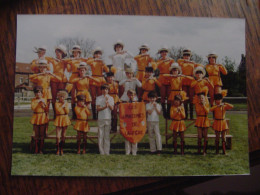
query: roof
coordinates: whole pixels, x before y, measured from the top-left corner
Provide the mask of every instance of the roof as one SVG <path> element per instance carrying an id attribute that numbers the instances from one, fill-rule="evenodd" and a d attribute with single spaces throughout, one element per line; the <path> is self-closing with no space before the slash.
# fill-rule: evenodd
<path id="1" fill-rule="evenodd" d="M 24 63 L 16 62 L 15 73 L 30 73 L 28 74 L 33 73 L 30 67 L 31 67 L 31 64 L 27 63 Z"/>

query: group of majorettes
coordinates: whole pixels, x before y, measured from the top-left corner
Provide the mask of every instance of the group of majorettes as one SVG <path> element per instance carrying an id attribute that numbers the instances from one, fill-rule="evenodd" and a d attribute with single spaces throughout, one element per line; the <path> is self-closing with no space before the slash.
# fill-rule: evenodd
<path id="1" fill-rule="evenodd" d="M 173 119 L 169 129 L 173 131 L 174 149 L 174 153 L 177 153 L 177 134 L 181 139 L 181 154 L 184 154 L 184 132 L 185 128 L 184 119 L 188 119 L 188 107 L 189 105 L 190 117 L 193 120 L 193 106 L 195 103 L 195 110 L 197 115 L 196 124 L 198 131 L 198 153 L 201 153 L 201 141 L 204 136 L 203 154 L 206 154 L 207 144 L 207 130 L 210 125 L 208 117 L 209 109 L 213 112 L 214 120 L 213 125 L 216 135 L 216 153 L 219 153 L 219 139 L 221 133 L 222 139 L 223 154 L 225 151 L 225 134 L 228 127 L 225 118 L 225 111 L 234 107 L 226 103 L 222 103 L 222 99 L 226 94 L 226 90 L 222 90 L 221 74 L 228 74 L 224 66 L 220 64 L 216 64 L 217 55 L 212 53 L 207 56 L 209 62 L 205 67 L 190 60 L 192 54 L 190 50 L 186 49 L 183 52 L 182 59 L 178 59 L 177 63 L 171 58 L 167 56 L 169 51 L 167 47 L 163 47 L 158 50 L 160 57 L 156 62 L 150 57 L 148 44 L 144 44 L 139 47 L 140 53 L 134 57 L 124 49 L 124 45 L 122 41 L 117 41 L 114 45 L 114 51 L 116 52 L 108 57 L 112 60 L 112 67 L 108 68 L 102 58 L 103 50 L 98 46 L 93 52 L 93 58 L 85 58 L 81 57 L 82 50 L 79 45 L 74 45 L 71 50 L 72 58 L 66 58 L 67 54 L 65 46 L 61 45 L 55 48 L 55 58 L 45 56 L 46 48 L 42 47 L 37 49 L 38 59 L 33 60 L 31 67 L 34 74 L 30 75 L 30 79 L 34 84 L 35 97 L 32 101 L 32 109 L 34 113 L 31 122 L 34 126 L 35 140 L 35 153 L 42 153 L 43 146 L 48 127 L 48 115 L 51 101 L 54 113 L 54 123 L 57 135 L 56 141 L 57 147 L 57 154 L 63 154 L 63 147 L 65 140 L 66 129 L 71 123 L 68 116 L 69 110 L 69 106 L 66 100 L 69 92 L 71 95 L 72 118 L 77 120 L 74 128 L 78 133 L 77 139 L 78 147 L 77 153 L 80 153 L 81 138 L 83 137 L 83 153 L 86 153 L 86 132 L 90 131 L 87 121 L 92 112 L 93 119 L 99 119 L 99 129 L 104 131 L 99 141 L 104 146 L 107 141 L 107 130 L 117 132 L 117 119 L 118 103 L 129 102 L 129 93 L 137 92 L 130 101 L 145 101 L 147 105 L 151 103 L 151 99 L 157 100 L 157 95 L 155 91 L 157 85 L 160 91 L 160 102 L 164 118 Z M 159 136 L 155 136 L 157 130 L 150 130 L 149 136 L 151 152 L 155 152 L 154 146 L 153 142 L 159 142 L 158 154 L 161 150 L 160 145 L 161 145 Z M 132 67 L 125 67 L 126 58 L 133 59 L 137 62 L 137 72 L 133 71 Z M 147 110 L 147 116 L 153 123 L 153 119 L 158 117 L 155 113 L 160 114 L 156 106 L 152 111 Z M 159 75 L 157 79 L 154 75 L 154 70 L 159 69 Z M 113 105 L 108 103 L 109 96 L 113 98 Z M 107 88 L 108 94 L 104 94 L 103 89 Z M 210 96 L 210 103 L 207 97 L 208 92 Z M 209 78 L 205 77 L 207 71 Z M 86 74 L 91 70 L 92 74 Z M 96 105 L 99 103 L 105 106 Z M 101 154 L 102 148 L 99 148 Z M 212 107 L 209 107 L 209 102 Z M 107 116 L 110 112 L 110 117 Z"/>

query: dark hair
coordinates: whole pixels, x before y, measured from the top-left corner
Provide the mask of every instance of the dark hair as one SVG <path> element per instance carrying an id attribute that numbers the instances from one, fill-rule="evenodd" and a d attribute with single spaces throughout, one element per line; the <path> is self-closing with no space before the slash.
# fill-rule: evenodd
<path id="1" fill-rule="evenodd" d="M 205 92 L 200 92 L 202 93 L 197 93 L 197 96 L 204 95 L 205 96 L 206 95 Z"/>
<path id="2" fill-rule="evenodd" d="M 76 97 L 78 101 L 85 101 L 86 100 L 86 96 L 84 95 L 77 95 Z"/>
<path id="3" fill-rule="evenodd" d="M 68 55 L 66 54 L 62 51 L 63 50 L 58 49 L 54 50 L 56 51 L 57 50 L 62 53 L 62 58 L 64 58 Z"/>
<path id="4" fill-rule="evenodd" d="M 145 70 L 145 72 L 153 72 L 153 68 L 151 67 L 146 67 Z"/>
<path id="5" fill-rule="evenodd" d="M 199 73 L 203 74 L 204 73 L 200 70 L 199 70 L 195 72 L 195 74 Z"/>
<path id="6" fill-rule="evenodd" d="M 102 56 L 102 52 L 100 51 L 95 51 L 93 55 L 93 58 L 95 54 L 100 53 Z"/>
<path id="7" fill-rule="evenodd" d="M 42 86 L 35 86 L 33 89 L 34 93 L 38 93 L 40 90 L 42 93 L 43 89 Z"/>
<path id="8" fill-rule="evenodd" d="M 148 98 L 157 98 L 157 95 L 155 91 L 150 91 L 148 94 Z"/>
<path id="9" fill-rule="evenodd" d="M 219 100 L 223 99 L 223 95 L 221 94 L 215 94 L 214 96 L 214 100 Z"/>
<path id="10" fill-rule="evenodd" d="M 105 84 L 101 86 L 101 90 L 108 89 L 109 89 L 109 86 L 106 84 Z"/>
<path id="11" fill-rule="evenodd" d="M 123 45 L 119 44 L 115 44 L 114 47 L 114 51 L 116 51 L 116 48 L 118 45 L 122 47 L 123 49 Z"/>
<path id="12" fill-rule="evenodd" d="M 105 74 L 107 75 L 105 76 L 109 77 L 114 76 L 114 73 L 113 72 L 109 72 Z"/>
<path id="13" fill-rule="evenodd" d="M 182 96 L 178 94 L 174 96 L 174 100 L 182 101 Z"/>

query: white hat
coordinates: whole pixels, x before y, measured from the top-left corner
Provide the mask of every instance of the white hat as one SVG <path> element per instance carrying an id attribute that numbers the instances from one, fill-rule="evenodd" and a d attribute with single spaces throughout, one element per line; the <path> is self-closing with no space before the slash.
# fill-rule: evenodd
<path id="1" fill-rule="evenodd" d="M 125 73 L 133 73 L 133 72 L 132 68 L 126 68 L 125 71 Z"/>
<path id="2" fill-rule="evenodd" d="M 195 76 L 197 71 L 201 71 L 203 75 L 203 78 L 206 74 L 206 72 L 204 68 L 200 66 L 199 66 L 195 68 L 193 72 L 194 77 Z"/>
<path id="3" fill-rule="evenodd" d="M 55 48 L 55 52 L 57 50 L 61 50 L 66 56 L 67 54 L 66 47 L 63 45 L 61 44 L 56 47 Z"/>
<path id="4" fill-rule="evenodd" d="M 150 50 L 148 49 L 150 49 L 148 45 L 149 44 L 142 44 L 139 48 L 139 50 L 144 49 Z"/>
<path id="5" fill-rule="evenodd" d="M 87 69 L 87 64 L 84 62 L 80 62 L 79 67 L 78 65 L 78 69 L 84 68 Z"/>
<path id="6" fill-rule="evenodd" d="M 81 47 L 78 45 L 73 45 L 72 48 L 71 52 L 75 51 L 79 51 L 81 54 Z"/>
<path id="7" fill-rule="evenodd" d="M 187 49 L 185 49 L 182 51 L 182 55 L 189 54 L 187 55 L 192 55 L 192 54 L 191 50 Z"/>
<path id="8" fill-rule="evenodd" d="M 165 51 L 169 52 L 169 50 L 167 46 L 165 45 L 161 47 L 158 51 L 159 54 L 161 51 Z"/>
<path id="9" fill-rule="evenodd" d="M 38 62 L 38 66 L 47 66 L 47 62 L 48 64 L 47 60 L 43 59 L 40 59 Z"/>
<path id="10" fill-rule="evenodd" d="M 37 53 L 41 51 L 46 51 L 47 49 L 47 47 L 43 45 L 44 46 L 37 47 L 39 48 L 35 47 L 33 48 L 35 48 L 34 52 Z"/>
<path id="11" fill-rule="evenodd" d="M 180 75 L 182 73 L 182 69 L 181 68 L 178 64 L 179 63 L 172 63 L 170 68 L 169 69 L 170 72 L 172 69 L 178 69 Z"/>
<path id="12" fill-rule="evenodd" d="M 206 58 L 213 57 L 217 58 L 218 56 L 217 57 L 216 52 L 211 52 L 207 55 L 209 56 L 205 56 L 208 57 Z"/>
<path id="13" fill-rule="evenodd" d="M 117 45 L 122 45 L 120 46 L 124 47 L 124 42 L 123 44 L 122 40 L 118 40 L 114 43 L 114 47 Z"/>
<path id="14" fill-rule="evenodd" d="M 95 53 L 98 51 L 102 53 L 103 53 L 103 51 L 101 47 L 96 47 L 92 52 L 94 56 L 94 52 Z"/>

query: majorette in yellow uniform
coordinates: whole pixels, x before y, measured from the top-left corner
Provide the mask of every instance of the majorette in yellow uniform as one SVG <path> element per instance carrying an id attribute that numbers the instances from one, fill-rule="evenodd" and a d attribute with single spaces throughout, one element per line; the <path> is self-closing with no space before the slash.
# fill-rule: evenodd
<path id="1" fill-rule="evenodd" d="M 56 154 L 59 155 L 63 155 L 63 146 L 65 142 L 66 131 L 68 126 L 72 123 L 71 122 L 68 115 L 69 113 L 69 103 L 64 101 L 66 100 L 68 95 L 66 91 L 64 90 L 60 90 L 57 95 L 59 100 L 59 102 L 57 102 L 56 101 L 54 109 L 55 108 L 56 117 L 54 121 L 54 126 L 56 126 L 56 145 L 57 149 Z"/>
<path id="2" fill-rule="evenodd" d="M 174 59 L 168 58 L 164 60 L 162 59 L 160 59 L 156 62 L 157 66 L 158 70 L 159 68 L 160 74 L 158 78 L 158 81 L 163 85 L 167 85 L 169 86 L 170 84 L 169 77 L 163 75 L 167 74 L 166 75 L 170 74 L 170 70 L 169 70 L 171 66 L 172 63 L 174 63 Z"/>
<path id="3" fill-rule="evenodd" d="M 222 144 L 223 154 L 225 154 L 225 148 L 226 142 L 225 138 L 226 130 L 230 129 L 229 128 L 227 122 L 225 118 L 226 110 L 232 109 L 233 107 L 233 105 L 226 103 L 222 103 L 223 95 L 226 95 L 224 90 L 222 93 L 213 95 L 216 102 L 216 105 L 211 108 L 210 111 L 212 111 L 214 115 L 214 121 L 212 127 L 215 131 L 216 137 L 216 142 L 215 140 L 216 146 L 216 154 L 220 153 L 219 152 L 219 141 L 220 135 L 221 133 L 222 140 Z"/>
<path id="4" fill-rule="evenodd" d="M 42 98 L 42 88 L 41 86 L 37 86 L 34 88 L 34 92 L 36 97 L 32 99 L 31 104 L 31 108 L 33 112 L 33 115 L 30 121 L 33 126 L 34 133 L 35 147 L 35 153 L 42 153 L 42 148 L 43 150 L 45 132 L 46 126 L 48 122 L 48 116 L 47 111 L 48 113 L 48 107 L 46 99 Z M 38 148 L 38 143 L 40 144 Z M 39 151 L 38 149 L 39 147 Z"/>
<path id="5" fill-rule="evenodd" d="M 182 70 L 182 74 L 186 76 L 190 76 L 193 77 L 193 72 L 195 68 L 199 66 L 203 67 L 203 65 L 196 63 L 190 60 L 192 54 L 190 50 L 189 49 L 185 49 L 182 53 L 182 59 L 178 59 L 177 61 L 180 66 Z M 188 118 L 188 105 L 189 107 L 190 115 L 190 119 L 193 119 L 193 104 L 192 99 L 194 95 L 194 91 L 191 87 L 190 89 L 191 80 L 184 80 L 183 83 L 183 89 L 186 93 L 189 98 L 187 101 L 184 101 L 184 106 L 186 114 L 186 118 Z"/>
<path id="6" fill-rule="evenodd" d="M 153 67 L 154 71 L 156 68 L 156 63 L 154 61 L 147 52 L 148 52 L 150 48 L 149 48 L 147 44 L 143 44 L 140 48 L 139 46 L 140 54 L 134 57 L 137 63 L 138 73 L 137 71 L 136 78 L 141 82 L 142 82 L 144 77 L 145 77 L 145 68 L 149 66 L 149 64 Z M 144 50 L 144 53 L 142 53 L 143 51 L 141 50 Z"/>
<path id="7" fill-rule="evenodd" d="M 87 139 L 86 135 L 90 128 L 89 127 L 88 122 L 88 118 L 91 114 L 91 113 L 87 107 L 84 102 L 86 101 L 85 96 L 86 95 L 78 95 L 77 97 L 78 103 L 77 101 L 77 105 L 75 108 L 75 112 L 77 117 L 76 122 L 74 126 L 74 128 L 77 132 L 77 145 L 78 149 L 77 150 L 77 154 L 81 154 L 80 153 L 81 135 L 83 134 L 83 144 L 84 142 L 83 150 L 83 154 L 87 153 L 86 152 L 86 143 Z"/>
<path id="8" fill-rule="evenodd" d="M 172 122 L 169 129 L 173 131 L 173 138 L 174 154 L 177 154 L 177 138 L 178 134 L 179 134 L 181 141 L 181 153 L 183 156 L 184 152 L 184 132 L 186 129 L 185 122 L 184 124 L 185 115 L 185 111 L 183 105 L 181 105 L 182 103 L 182 98 L 179 94 L 174 97 L 174 101 L 171 107 L 170 112 L 170 116 L 172 120 Z"/>
<path id="9" fill-rule="evenodd" d="M 84 77 L 77 76 L 70 80 L 71 83 L 75 84 L 76 92 L 76 96 L 81 95 L 85 95 L 87 104 L 88 102 L 89 104 L 92 100 L 89 90 L 89 84 L 91 79 L 98 83 L 99 83 L 99 80 L 94 78 L 90 76 L 82 76 Z M 79 72 L 80 70 L 81 69 L 87 69 L 86 63 L 85 62 L 81 62 L 78 68 Z M 71 98 L 74 98 L 74 102 L 75 100 L 75 96 Z"/>
<path id="10" fill-rule="evenodd" d="M 198 135 L 198 154 L 202 153 L 201 152 L 201 142 L 203 136 L 204 138 L 203 155 L 207 154 L 206 153 L 208 141 L 207 140 L 208 136 L 207 138 L 208 127 L 210 126 L 210 122 L 208 118 L 209 106 L 209 102 L 207 101 L 204 93 L 200 93 L 196 96 L 198 96 L 199 102 L 195 104 L 195 107 L 197 118 L 195 122 L 195 127 L 197 127 Z"/>
<path id="11" fill-rule="evenodd" d="M 101 91 L 100 89 L 101 85 L 105 84 L 106 82 L 103 75 L 103 72 L 109 72 L 109 69 L 104 62 L 101 57 L 103 52 L 101 48 L 99 47 L 98 47 L 94 50 L 93 51 L 93 58 L 89 58 L 86 62 L 91 68 L 92 73 L 92 77 L 99 81 L 100 82 L 95 82 L 95 80 L 90 80 L 90 87 L 92 99 L 92 114 L 94 119 L 97 119 L 96 107 L 95 103 L 96 101 L 96 97 L 101 95 Z"/>
<path id="12" fill-rule="evenodd" d="M 51 81 L 50 84 L 51 88 L 52 98 L 53 99 L 52 104 L 53 108 L 55 107 L 56 97 L 57 99 L 57 94 L 59 90 L 63 90 L 66 88 L 66 84 L 68 81 L 68 80 L 65 74 L 66 65 L 62 59 L 67 56 L 66 46 L 62 45 L 57 46 L 59 47 L 55 47 L 56 58 L 46 57 L 46 59 L 52 63 L 53 67 L 53 73 L 58 76 L 62 79 L 60 82 L 55 81 Z M 54 119 L 55 117 L 55 109 L 53 109 L 54 111 Z"/>
<path id="13" fill-rule="evenodd" d="M 153 75 L 153 68 L 151 67 L 146 67 L 146 69 L 145 70 L 147 74 L 151 74 L 147 79 L 145 76 L 142 82 L 142 88 L 144 92 L 142 98 L 142 100 L 147 102 L 149 101 L 148 94 L 151 91 L 155 91 L 155 85 L 158 85 L 156 86 L 161 87 L 161 83 L 154 77 L 153 77 L 152 73 Z"/>
<path id="14" fill-rule="evenodd" d="M 205 93 L 205 96 L 207 96 L 209 89 L 213 89 L 213 85 L 212 84 L 209 80 L 208 78 L 204 78 L 206 74 L 205 69 L 199 66 L 200 67 L 195 68 L 194 71 L 194 77 L 196 77 L 196 72 L 203 72 L 201 73 L 202 75 L 202 79 L 197 80 L 193 80 L 191 83 L 191 88 L 194 88 L 195 94 L 196 94 L 193 99 L 193 103 L 195 104 L 199 102 L 197 95 L 197 94 L 201 93 Z M 207 101 L 208 101 L 207 97 L 206 100 Z"/>
<path id="15" fill-rule="evenodd" d="M 39 60 L 47 60 L 47 70 L 50 71 L 51 69 L 51 62 L 47 59 L 49 59 L 49 57 L 45 57 L 46 49 L 46 47 L 44 46 L 40 46 L 42 47 L 36 48 L 36 51 L 33 51 L 38 54 L 38 59 L 34 59 L 31 63 L 31 69 L 33 73 L 39 73 L 38 64 L 39 64 Z"/>
<path id="16" fill-rule="evenodd" d="M 49 102 L 52 98 L 50 87 L 50 81 L 60 82 L 62 79 L 58 76 L 55 75 L 51 73 L 46 73 L 42 72 L 42 73 L 30 75 L 29 78 L 30 80 L 38 86 L 41 86 L 43 89 L 43 98 L 46 98 Z M 47 61 L 45 60 L 39 60 L 38 68 L 41 67 L 46 67 L 47 69 Z"/>

